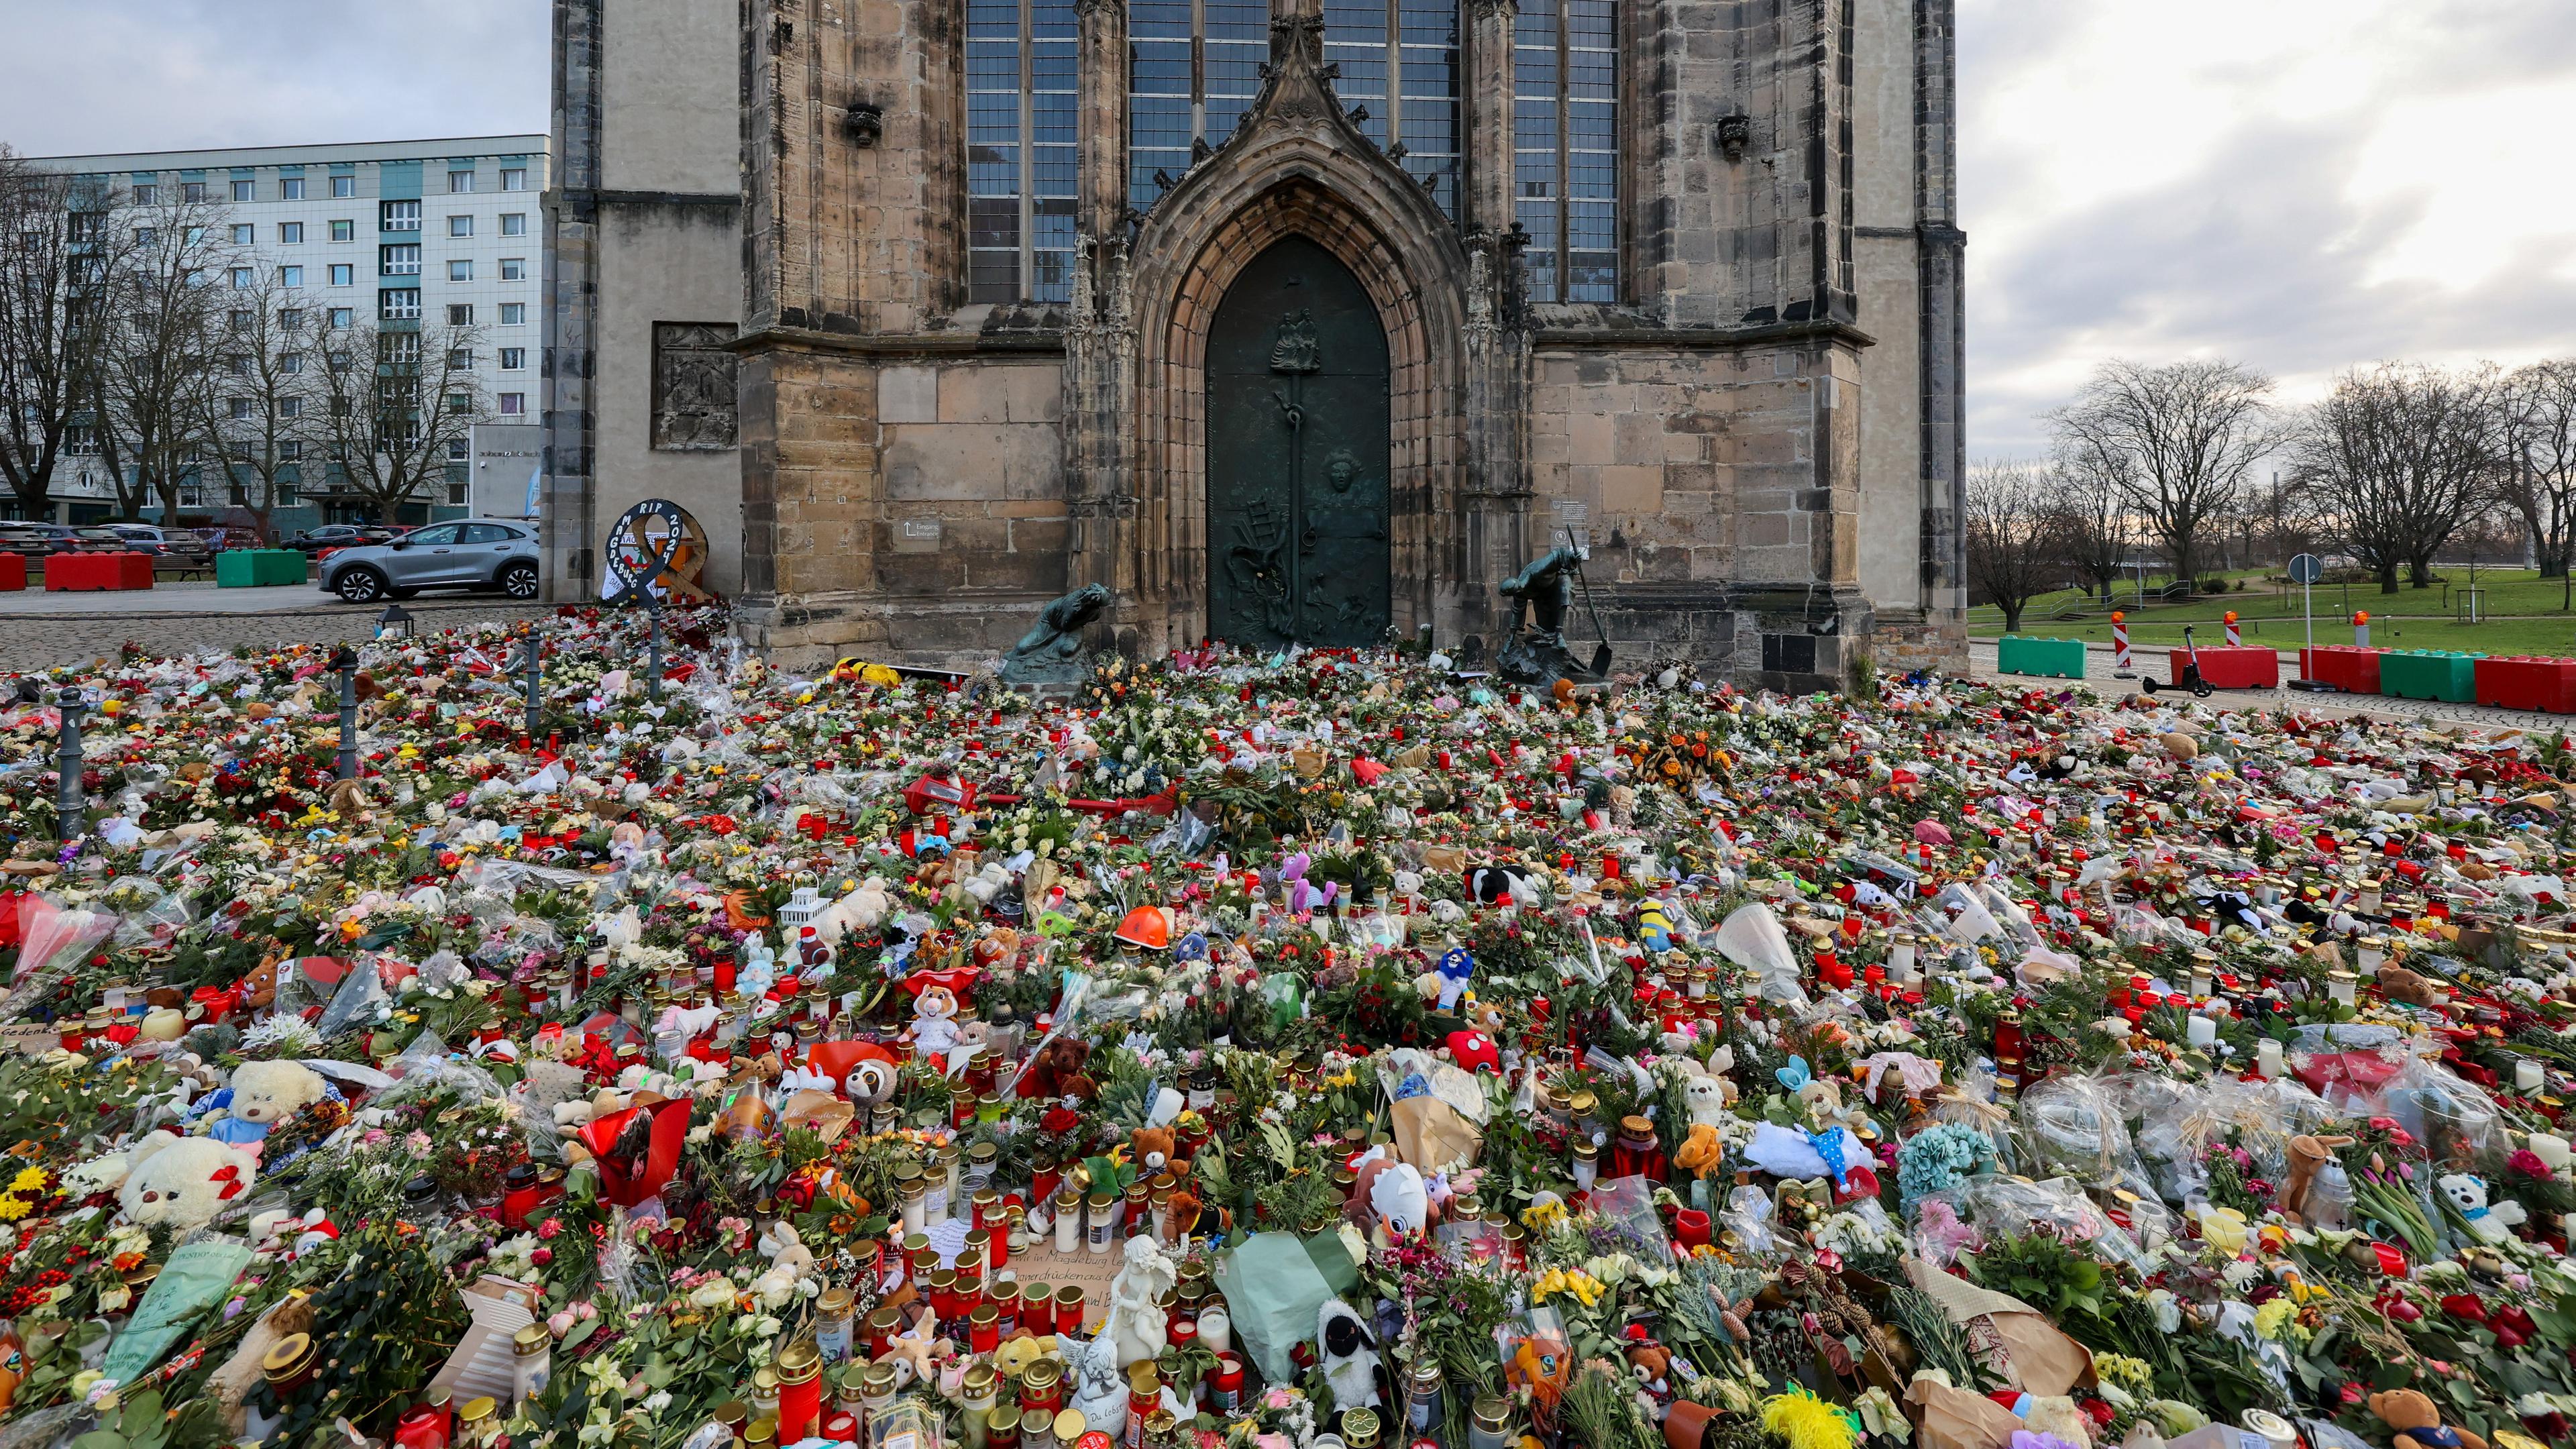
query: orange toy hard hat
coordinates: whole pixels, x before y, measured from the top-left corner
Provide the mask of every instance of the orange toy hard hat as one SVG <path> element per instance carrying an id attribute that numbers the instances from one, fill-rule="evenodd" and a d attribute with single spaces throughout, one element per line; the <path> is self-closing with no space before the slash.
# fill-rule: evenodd
<path id="1" fill-rule="evenodd" d="M 1171 930 L 1169 920 L 1163 909 L 1146 905 L 1127 912 L 1115 934 L 1116 940 L 1149 950 L 1165 950 L 1170 944 Z"/>

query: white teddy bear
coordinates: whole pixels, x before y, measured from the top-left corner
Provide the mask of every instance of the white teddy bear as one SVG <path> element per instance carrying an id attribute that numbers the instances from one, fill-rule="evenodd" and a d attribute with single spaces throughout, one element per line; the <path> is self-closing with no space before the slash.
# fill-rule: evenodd
<path id="1" fill-rule="evenodd" d="M 214 1124 L 210 1135 L 235 1146 L 259 1143 L 280 1122 L 306 1106 L 324 1099 L 328 1088 L 323 1076 L 295 1061 L 248 1061 L 235 1068 L 227 1090 L 230 1096 L 222 1103 L 228 1116 Z"/>
<path id="2" fill-rule="evenodd" d="M 2511 1229 L 2527 1220 L 2524 1210 L 2518 1203 L 2508 1201 L 2489 1206 L 2486 1186 L 2479 1178 L 2465 1174 L 2448 1174 L 2437 1179 L 2437 1186 L 2455 1211 L 2468 1221 L 2472 1231 L 2482 1240 L 2489 1243 L 2503 1243 L 2512 1237 Z"/>
<path id="3" fill-rule="evenodd" d="M 258 1165 L 253 1155 L 208 1137 L 180 1138 L 166 1131 L 154 1131 L 143 1138 L 127 1152 L 128 1173 L 118 1195 L 125 1218 L 141 1226 L 167 1225 L 181 1235 L 204 1226 L 254 1183 Z"/>

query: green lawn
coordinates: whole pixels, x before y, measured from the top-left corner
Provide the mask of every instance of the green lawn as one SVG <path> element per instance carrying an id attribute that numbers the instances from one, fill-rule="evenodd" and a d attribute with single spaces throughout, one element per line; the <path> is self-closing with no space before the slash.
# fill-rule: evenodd
<path id="1" fill-rule="evenodd" d="M 2453 649 L 2495 654 L 2576 655 L 2576 614 L 2562 610 L 2562 581 L 2540 579 L 2531 570 L 2478 569 L 2476 586 L 2485 592 L 2485 623 L 2456 623 L 2460 593 L 2469 580 L 2465 568 L 2443 571 L 2452 586 L 2447 600 L 2441 586 L 2382 594 L 2372 585 L 2318 586 L 2313 590 L 2315 637 L 2320 644 L 2353 643 L 2349 609 L 2367 610 L 2372 617 L 2371 642 L 2382 647 Z M 2118 594 L 2135 647 L 2181 644 L 2183 626 L 2191 623 L 2201 644 L 2223 643 L 2222 615 L 2231 609 L 2238 613 L 2246 642 L 2293 650 L 2302 644 L 2301 593 L 2257 574 L 2232 575 L 2246 580 L 2244 592 L 2168 604 L 2151 598 L 2144 609 L 2128 603 L 2134 593 Z M 2081 592 L 2067 591 L 2035 601 L 2023 614 L 2021 635 L 2110 642 L 2108 616 L 2095 612 L 2082 620 L 2052 618 L 2059 609 L 2086 602 Z M 2002 633 L 2000 610 L 1984 605 L 1970 611 L 1970 632 L 1979 638 Z"/>

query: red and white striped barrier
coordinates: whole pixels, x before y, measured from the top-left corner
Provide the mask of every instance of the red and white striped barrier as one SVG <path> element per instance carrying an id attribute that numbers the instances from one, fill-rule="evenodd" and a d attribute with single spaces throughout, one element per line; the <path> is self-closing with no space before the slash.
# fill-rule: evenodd
<path id="1" fill-rule="evenodd" d="M 2130 678 L 2133 674 L 2130 652 L 2130 645 L 2124 611 L 2115 611 L 2111 616 L 2111 622 L 2115 657 L 2114 678 Z"/>
<path id="2" fill-rule="evenodd" d="M 2243 644 L 2238 614 L 2232 610 L 2226 612 L 2223 618 L 2226 642 L 2229 647 L 2242 647 Z"/>

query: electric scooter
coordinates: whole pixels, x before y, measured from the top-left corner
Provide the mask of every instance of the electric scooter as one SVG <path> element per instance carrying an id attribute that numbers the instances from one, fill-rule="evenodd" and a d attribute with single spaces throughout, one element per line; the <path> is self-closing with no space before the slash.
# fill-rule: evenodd
<path id="1" fill-rule="evenodd" d="M 2198 658 L 2193 628 L 2187 625 L 2184 630 L 2187 658 L 2182 670 L 2182 678 L 2168 688 L 2188 689 L 2195 697 L 2208 698 L 2213 692 L 2213 687 L 2205 679 Z M 2150 676 L 2140 680 L 2143 691 L 2151 695 L 2157 691 L 2158 685 Z"/>

